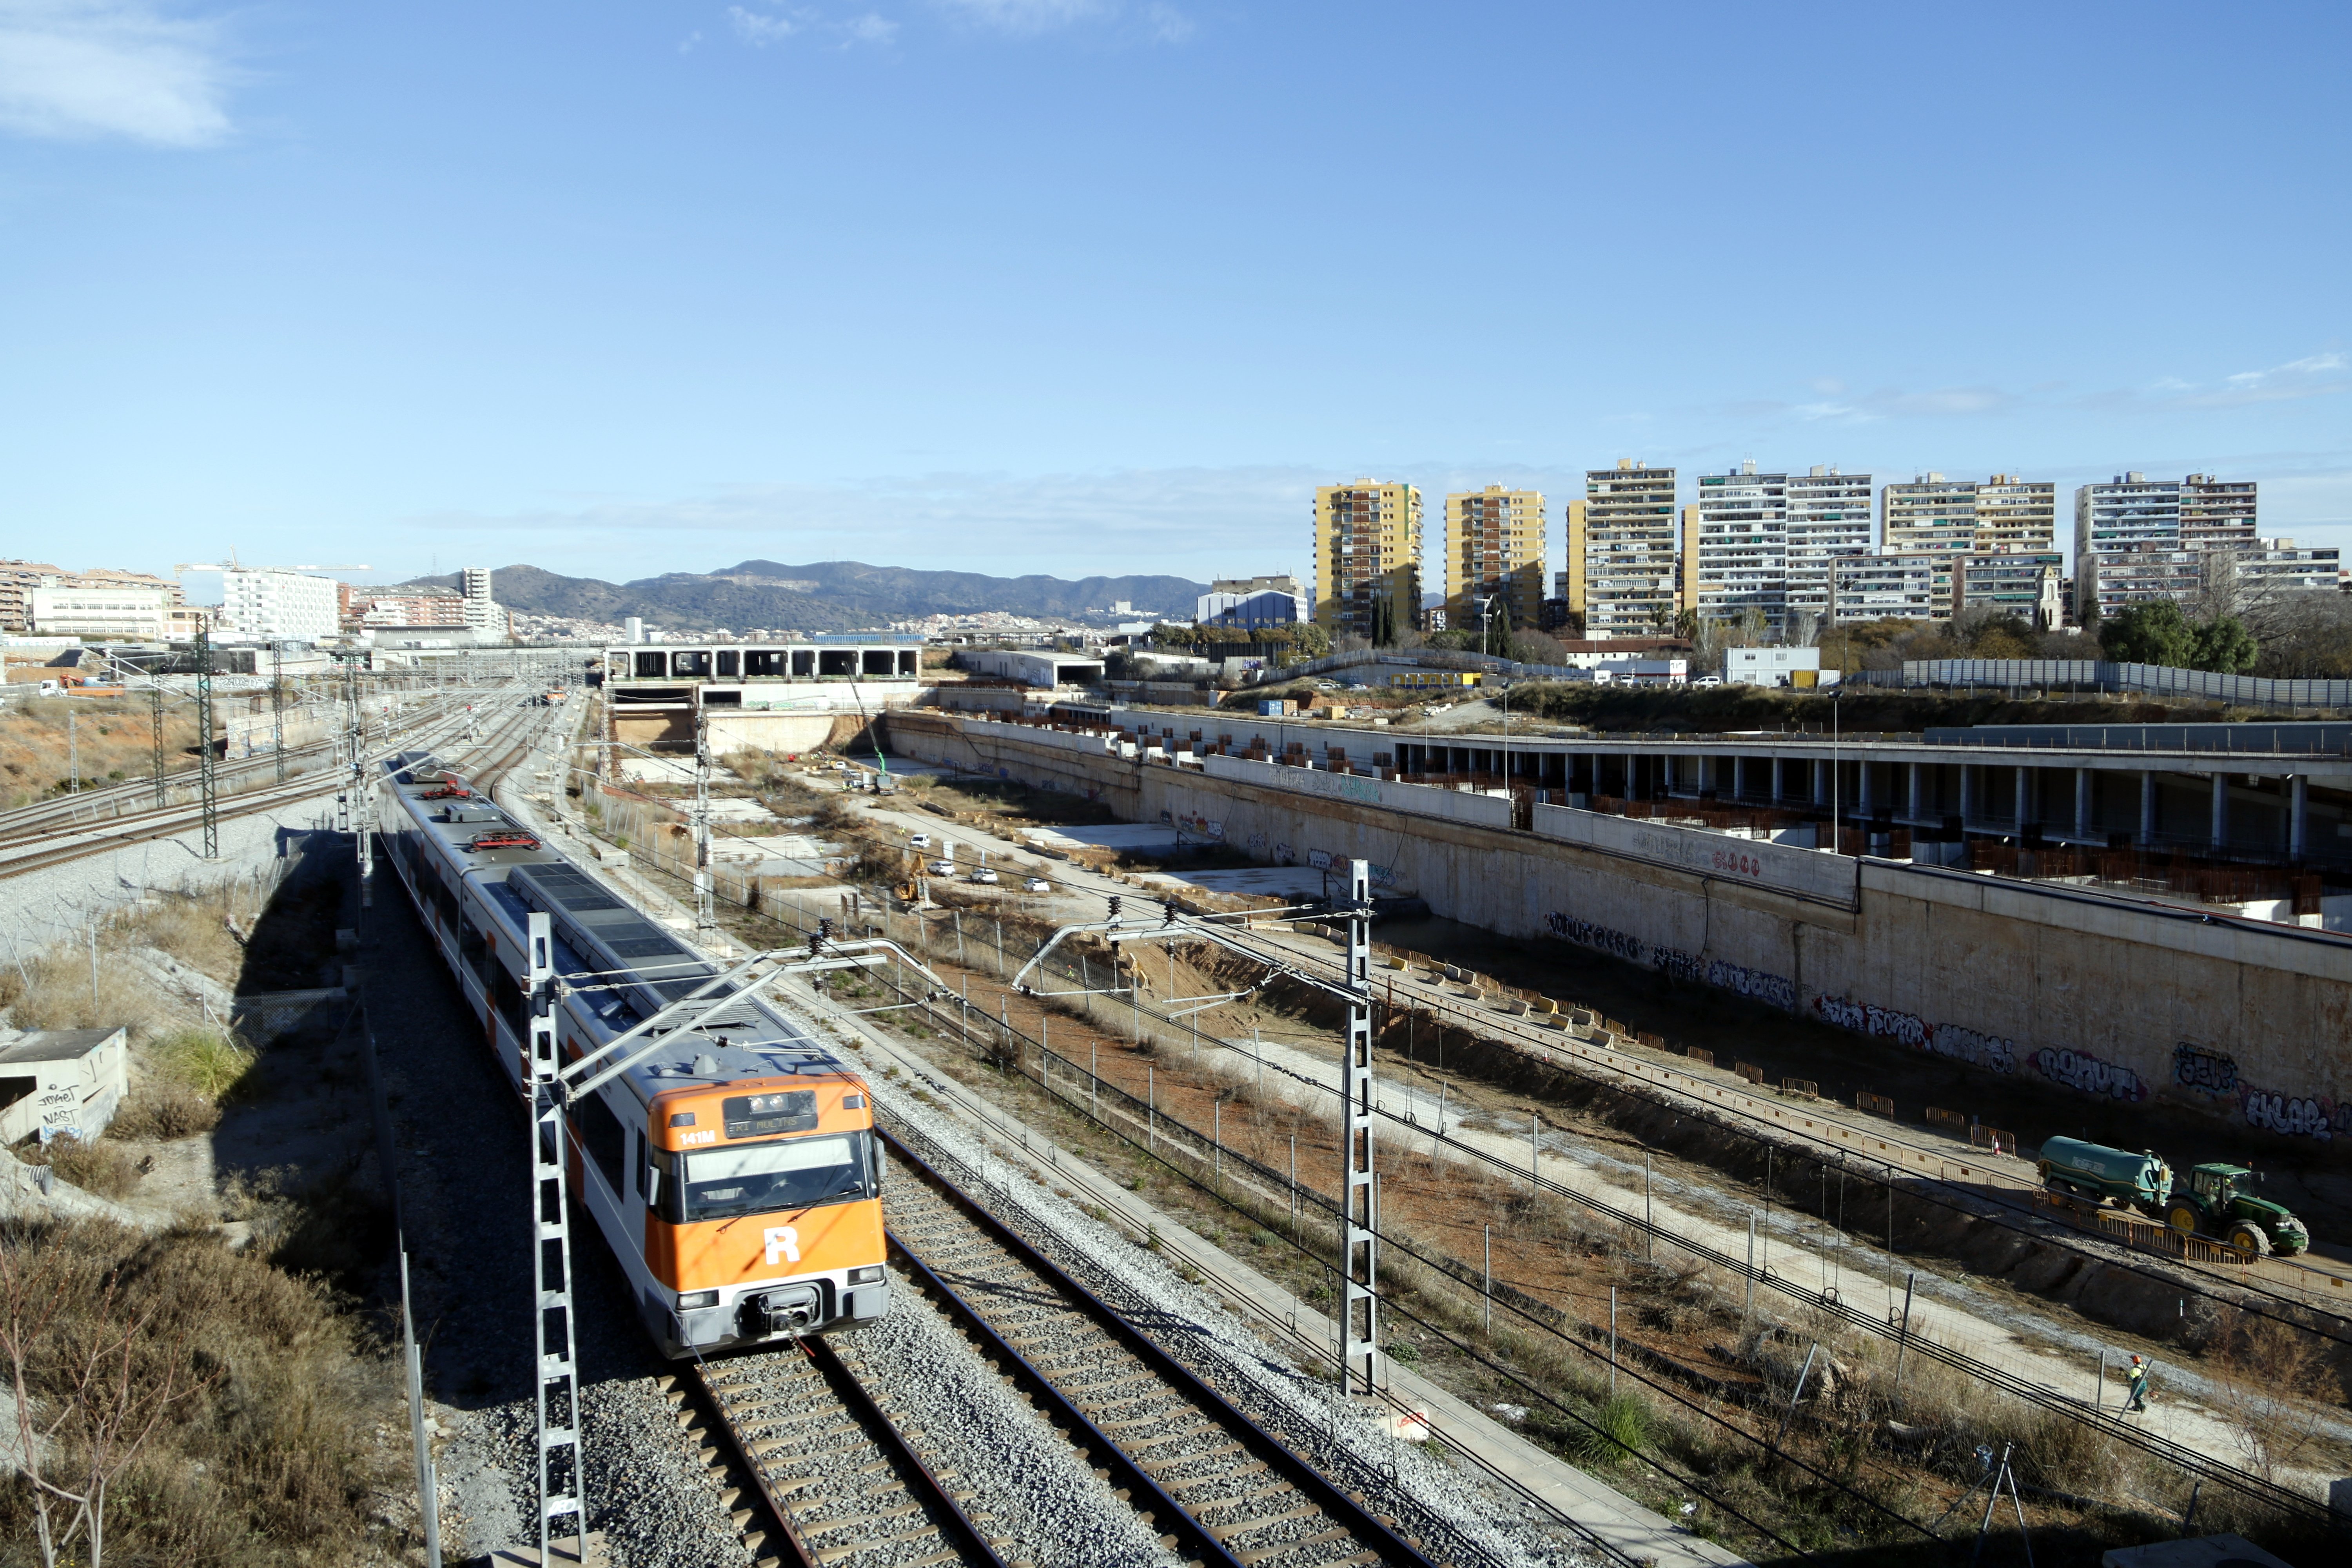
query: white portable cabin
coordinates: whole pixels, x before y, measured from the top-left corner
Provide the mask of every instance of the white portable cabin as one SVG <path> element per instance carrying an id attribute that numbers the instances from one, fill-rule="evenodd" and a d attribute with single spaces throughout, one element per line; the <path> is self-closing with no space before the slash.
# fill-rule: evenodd
<path id="1" fill-rule="evenodd" d="M 109 1126 L 128 1089 L 127 1033 L 118 1027 L 0 1033 L 0 1142 L 11 1144 L 37 1134 L 44 1142 L 68 1132 L 84 1140 L 94 1139 Z"/>

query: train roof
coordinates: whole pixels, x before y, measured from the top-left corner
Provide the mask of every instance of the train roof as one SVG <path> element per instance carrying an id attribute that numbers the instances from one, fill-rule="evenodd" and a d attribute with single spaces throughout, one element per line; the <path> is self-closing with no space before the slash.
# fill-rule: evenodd
<path id="1" fill-rule="evenodd" d="M 469 847 L 484 820 L 439 821 L 456 814 L 423 797 L 457 779 L 423 753 L 410 753 L 387 763 L 391 783 L 409 804 L 411 816 L 442 838 L 484 896 L 518 933 L 526 931 L 531 912 L 547 913 L 555 934 L 555 971 L 610 1037 L 694 992 L 721 968 L 544 844 L 478 850 Z M 624 1074 L 644 1100 L 672 1089 L 772 1077 L 854 1073 L 855 1069 L 780 1008 L 759 996 L 740 997 L 731 986 L 676 1029 L 661 1032 L 666 1043 Z M 514 820 L 479 795 L 446 797 L 454 806 L 478 805 L 518 831 Z M 714 1071 L 697 1070 L 706 1057 Z"/>

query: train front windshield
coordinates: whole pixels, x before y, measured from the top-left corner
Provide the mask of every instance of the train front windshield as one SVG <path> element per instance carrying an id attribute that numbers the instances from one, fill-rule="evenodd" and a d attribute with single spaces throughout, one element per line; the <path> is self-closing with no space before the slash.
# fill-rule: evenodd
<path id="1" fill-rule="evenodd" d="M 871 1197 L 871 1166 L 866 1146 L 869 1133 L 863 1132 L 808 1137 L 696 1152 L 686 1156 L 682 1218 L 688 1223 L 807 1207 Z"/>

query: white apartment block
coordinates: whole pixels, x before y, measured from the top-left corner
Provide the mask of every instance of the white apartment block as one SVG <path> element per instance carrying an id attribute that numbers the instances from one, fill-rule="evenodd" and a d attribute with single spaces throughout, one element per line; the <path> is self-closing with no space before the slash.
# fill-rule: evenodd
<path id="1" fill-rule="evenodd" d="M 1953 556 L 1940 551 L 1884 552 L 1837 558 L 1832 565 L 1832 595 L 1830 620 L 1838 624 L 1886 619 L 1927 620 L 1938 617 L 1948 604 Z"/>
<path id="2" fill-rule="evenodd" d="M 1614 468 L 1587 471 L 1585 499 L 1569 503 L 1567 607 L 1582 616 L 1587 638 L 1654 635 L 1672 626 L 1680 604 L 1675 468 L 1645 467 L 1622 458 Z"/>
<path id="3" fill-rule="evenodd" d="M 2297 547 L 2293 538 L 2256 539 L 2252 548 L 2226 550 L 2220 554 L 2235 574 L 2241 608 L 2250 608 L 2281 595 L 2338 591 L 2342 581 L 2340 551 L 2334 547 Z"/>
<path id="4" fill-rule="evenodd" d="M 1874 508 L 1873 479 L 1870 474 L 1843 475 L 1836 466 L 1813 466 L 1806 476 L 1790 475 L 1787 486 L 1787 609 L 1790 616 L 1812 616 L 1817 624 L 1828 623 L 1833 563 L 1838 559 L 1870 553 L 1873 548 Z"/>
<path id="5" fill-rule="evenodd" d="M 2258 549 L 2257 487 L 2252 481 L 2221 481 L 2210 475 L 2189 475 L 2184 480 L 2152 479 L 2142 471 L 2129 471 L 2106 483 L 2079 487 L 2075 498 L 2076 613 L 2083 619 L 2115 614 L 2129 604 L 2164 597 L 2185 600 L 2203 590 L 2208 572 L 2220 569 L 2204 560 L 2207 554 Z"/>
<path id="6" fill-rule="evenodd" d="M 1984 481 L 1950 479 L 1938 471 L 1921 472 L 1913 482 L 1884 486 L 1881 549 L 1885 553 L 1925 552 L 1938 555 L 1937 615 L 1950 615 L 1958 605 L 1958 563 L 1969 555 L 2044 552 L 2055 548 L 2055 485 L 2050 482 L 2024 481 L 2012 475 L 1996 474 Z"/>
<path id="7" fill-rule="evenodd" d="M 252 568 L 233 568 L 223 572 L 223 602 L 218 624 L 224 630 L 272 641 L 314 642 L 333 637 L 338 633 L 340 603 L 337 583 L 331 579 L 287 571 Z"/>
<path id="8" fill-rule="evenodd" d="M 61 585 L 54 582 L 31 589 L 27 597 L 30 629 L 37 635 L 76 637 L 90 640 L 165 641 L 173 635 L 174 605 L 169 590 L 163 588 Z"/>
<path id="9" fill-rule="evenodd" d="M 1788 579 L 1788 475 L 1759 473 L 1751 460 L 1732 473 L 1699 476 L 1696 505 L 1685 512 L 1682 605 L 1704 620 L 1731 623 L 1758 614 L 1767 633 L 1778 635 L 1786 627 Z"/>

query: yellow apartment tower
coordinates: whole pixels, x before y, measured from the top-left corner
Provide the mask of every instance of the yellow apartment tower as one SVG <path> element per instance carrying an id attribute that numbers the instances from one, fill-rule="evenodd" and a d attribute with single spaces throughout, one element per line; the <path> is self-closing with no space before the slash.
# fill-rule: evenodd
<path id="1" fill-rule="evenodd" d="M 1352 483 L 1318 488 L 1315 504 L 1316 620 L 1335 637 L 1359 635 L 1381 647 L 1419 624 L 1421 604 L 1422 501 L 1418 489 L 1410 484 L 1360 479 Z"/>
<path id="2" fill-rule="evenodd" d="M 1539 492 L 1489 486 L 1481 491 L 1450 493 L 1445 500 L 1445 595 L 1448 626 L 1477 631 L 1488 624 L 1487 598 L 1492 598 L 1495 623 L 1507 607 L 1512 628 L 1533 628 L 1539 625 L 1547 570 L 1545 497 Z"/>
<path id="3" fill-rule="evenodd" d="M 1614 468 L 1587 471 L 1585 499 L 1569 503 L 1565 595 L 1570 610 L 1581 616 L 1589 638 L 1648 636 L 1671 631 L 1684 598 L 1675 502 L 1676 473 L 1673 468 L 1652 468 L 1622 458 Z"/>

